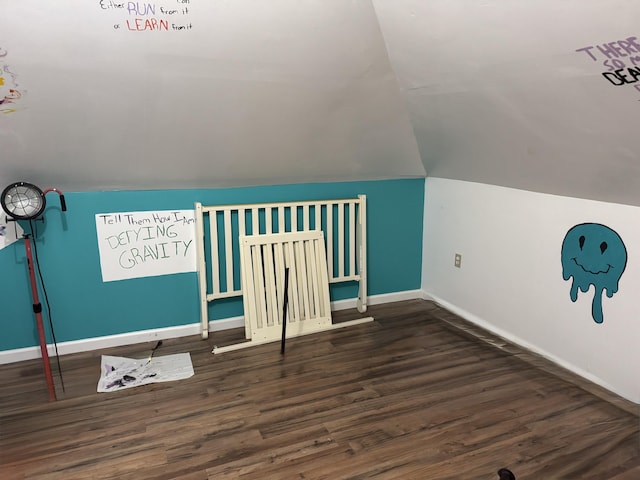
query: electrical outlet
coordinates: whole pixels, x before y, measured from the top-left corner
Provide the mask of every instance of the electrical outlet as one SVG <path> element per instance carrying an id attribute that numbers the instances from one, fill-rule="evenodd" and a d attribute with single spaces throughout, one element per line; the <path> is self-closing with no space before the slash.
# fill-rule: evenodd
<path id="1" fill-rule="evenodd" d="M 461 268 L 461 263 L 462 255 L 458 253 L 456 253 L 454 259 L 454 266 L 458 268 Z"/>

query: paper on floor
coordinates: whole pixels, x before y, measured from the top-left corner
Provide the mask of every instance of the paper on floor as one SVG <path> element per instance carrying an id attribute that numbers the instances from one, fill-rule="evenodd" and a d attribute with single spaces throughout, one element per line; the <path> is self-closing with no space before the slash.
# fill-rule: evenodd
<path id="1" fill-rule="evenodd" d="M 122 357 L 116 357 L 103 355 L 101 362 L 101 376 L 97 387 L 97 392 L 109 392 L 138 386 L 153 383 L 173 381 L 188 378 L 194 375 L 194 372 L 189 352 L 172 355 L 153 357 L 149 362 L 149 358 L 139 359 L 133 359 Z"/>

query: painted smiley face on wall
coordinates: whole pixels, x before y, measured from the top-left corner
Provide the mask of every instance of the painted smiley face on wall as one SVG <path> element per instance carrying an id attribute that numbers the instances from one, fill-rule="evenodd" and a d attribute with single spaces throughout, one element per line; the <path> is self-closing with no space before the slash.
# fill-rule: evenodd
<path id="1" fill-rule="evenodd" d="M 585 223 L 573 226 L 567 233 L 562 244 L 561 257 L 564 281 L 573 278 L 570 294 L 571 301 L 576 302 L 578 295 L 578 288 L 583 292 L 587 292 L 591 284 L 595 289 L 592 305 L 592 317 L 596 323 L 603 323 L 602 298 L 602 293 L 606 290 L 607 297 L 611 298 L 618 291 L 619 281 L 626 267 L 627 259 L 627 253 L 626 248 L 621 238 L 615 231 L 604 225 L 593 223 Z"/>

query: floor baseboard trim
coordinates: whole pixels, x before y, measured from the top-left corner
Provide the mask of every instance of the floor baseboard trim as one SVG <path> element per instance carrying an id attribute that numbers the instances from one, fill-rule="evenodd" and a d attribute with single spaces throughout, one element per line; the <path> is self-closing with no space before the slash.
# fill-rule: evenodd
<path id="1" fill-rule="evenodd" d="M 628 401 L 638 404 L 637 400 L 631 398 L 618 390 L 613 386 L 594 375 L 569 362 L 514 335 L 463 309 L 437 296 L 423 290 L 423 299 L 432 301 L 443 308 L 489 332 L 504 339 L 505 340 L 547 360 L 595 385 L 603 388 Z"/>
<path id="2" fill-rule="evenodd" d="M 376 305 L 408 300 L 424 298 L 422 290 L 406 290 L 408 291 L 395 292 L 375 295 L 367 297 L 367 305 Z M 356 308 L 357 304 L 357 298 L 353 298 L 351 299 L 340 300 L 331 302 L 331 310 L 334 311 L 346 310 L 347 309 Z"/>
<path id="3" fill-rule="evenodd" d="M 134 344 L 188 336 L 200 334 L 200 323 L 139 331 L 58 343 L 58 355 L 64 355 Z M 5 364 L 40 358 L 40 350 L 39 346 L 0 351 L 0 364 Z M 367 300 L 369 305 L 375 305 L 419 298 L 423 298 L 423 290 L 410 290 L 370 296 Z M 209 331 L 212 332 L 244 327 L 244 315 L 231 318 L 209 321 Z M 357 299 L 353 298 L 331 302 L 331 310 L 336 311 L 356 308 Z M 50 343 L 48 350 L 50 356 L 55 356 L 54 346 Z"/>
<path id="4" fill-rule="evenodd" d="M 173 338 L 176 338 L 200 334 L 200 323 L 139 331 L 58 343 L 58 352 L 59 356 L 101 349 Z M 9 350 L 0 352 L 0 364 L 4 364 L 40 358 L 40 347 L 27 347 L 18 349 Z M 240 327 L 244 327 L 244 317 L 233 317 L 209 322 L 209 331 L 217 331 Z M 53 344 L 48 344 L 48 352 L 50 356 L 55 356 L 55 349 Z"/>

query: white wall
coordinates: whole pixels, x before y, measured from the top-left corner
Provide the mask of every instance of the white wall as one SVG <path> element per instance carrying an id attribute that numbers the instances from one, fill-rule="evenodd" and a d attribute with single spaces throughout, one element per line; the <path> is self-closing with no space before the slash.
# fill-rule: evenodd
<path id="1" fill-rule="evenodd" d="M 636 403 L 640 403 L 640 261 L 640 208 L 631 206 L 578 199 L 455 180 L 428 177 L 425 190 L 424 242 L 422 287 L 426 294 L 470 320 L 538 353 Z M 626 270 L 621 278 L 618 292 L 610 299 L 603 294 L 604 323 L 596 324 L 590 315 L 594 288 L 585 293 L 580 292 L 574 304 L 569 295 L 571 282 L 563 280 L 560 256 L 563 239 L 569 229 L 577 224 L 586 222 L 601 223 L 615 230 L 625 243 L 628 255 Z M 455 252 L 462 254 L 462 268 L 454 268 Z"/>

